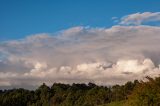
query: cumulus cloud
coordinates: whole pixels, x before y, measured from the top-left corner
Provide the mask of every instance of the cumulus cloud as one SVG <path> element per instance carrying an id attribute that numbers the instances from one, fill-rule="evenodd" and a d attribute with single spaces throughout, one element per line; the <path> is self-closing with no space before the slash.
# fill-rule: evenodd
<path id="1" fill-rule="evenodd" d="M 160 21 L 160 12 L 147 12 L 139 13 L 140 12 L 132 14 L 122 17 L 124 18 L 121 18 L 121 20 L 120 24 L 125 25 L 139 25 L 146 22 Z"/>
<path id="2" fill-rule="evenodd" d="M 122 84 L 129 80 L 142 79 L 146 76 L 156 76 L 160 74 L 159 63 L 160 65 L 160 27 L 152 26 L 144 26 L 140 25 L 136 26 L 117 26 L 119 25 L 108 28 L 93 28 L 80 26 L 71 28 L 54 34 L 48 34 L 46 33 L 34 35 L 29 36 L 23 39 L 16 40 L 6 41 L 0 43 L 0 86 L 13 86 L 26 85 L 24 86 L 38 85 L 44 83 L 51 84 L 55 82 L 72 83 L 81 83 L 94 82 L 98 84 L 108 85 L 117 84 Z"/>

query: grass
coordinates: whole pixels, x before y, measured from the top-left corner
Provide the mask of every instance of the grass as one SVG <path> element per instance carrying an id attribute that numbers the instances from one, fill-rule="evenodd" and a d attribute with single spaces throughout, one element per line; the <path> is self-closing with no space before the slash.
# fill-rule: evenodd
<path id="1" fill-rule="evenodd" d="M 108 104 L 102 105 L 99 106 L 124 106 L 124 101 L 118 101 L 116 102 L 112 102 Z"/>

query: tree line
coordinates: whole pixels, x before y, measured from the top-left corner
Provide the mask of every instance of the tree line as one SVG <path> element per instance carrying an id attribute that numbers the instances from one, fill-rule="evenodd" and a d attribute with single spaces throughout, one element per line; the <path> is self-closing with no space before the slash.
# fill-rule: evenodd
<path id="1" fill-rule="evenodd" d="M 126 83 L 123 85 L 115 85 L 110 87 L 104 86 L 99 86 L 93 83 L 83 84 L 84 83 L 78 84 L 73 83 L 72 85 L 59 83 L 55 83 L 50 87 L 49 87 L 44 83 L 35 90 L 28 90 L 21 88 L 18 89 L 0 90 L 0 106 L 108 106 L 106 105 L 113 102 L 124 101 L 124 106 L 160 106 L 160 77 L 153 78 L 149 77 L 145 78 L 149 80 L 145 82 L 136 80 L 132 82 L 130 81 Z"/>

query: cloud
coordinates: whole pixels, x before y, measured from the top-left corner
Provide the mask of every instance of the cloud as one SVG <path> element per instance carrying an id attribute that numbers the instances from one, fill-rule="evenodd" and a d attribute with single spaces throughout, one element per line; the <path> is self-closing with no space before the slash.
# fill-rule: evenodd
<path id="1" fill-rule="evenodd" d="M 30 86 L 39 85 L 44 82 L 50 85 L 55 82 L 72 83 L 79 83 L 96 82 L 94 83 L 105 85 L 122 84 L 129 80 L 139 79 L 143 79 L 147 75 L 154 77 L 160 74 L 159 63 L 160 65 L 160 27 L 139 25 L 135 26 L 119 26 L 117 25 L 110 28 L 95 28 L 79 26 L 67 29 L 59 32 L 55 34 L 48 34 L 46 33 L 34 35 L 29 36 L 23 39 L 6 41 L 0 43 L 0 86 Z"/>
<path id="2" fill-rule="evenodd" d="M 160 12 L 149 12 L 139 13 L 140 12 L 132 14 L 122 17 L 121 20 L 120 24 L 125 25 L 138 25 L 148 22 L 160 21 Z"/>
<path id="3" fill-rule="evenodd" d="M 142 61 L 134 59 L 135 60 L 119 60 L 114 64 L 109 64 L 111 65 L 104 63 L 97 63 L 99 62 L 93 63 L 86 63 L 78 64 L 76 68 L 72 68 L 69 66 L 62 66 L 58 68 L 48 67 L 49 68 L 44 67 L 39 63 L 38 62 L 35 68 L 27 72 L 22 74 L 10 72 L 0 72 L 1 80 L 0 84 L 4 86 L 6 85 L 7 86 L 23 84 L 31 85 L 40 84 L 43 82 L 45 82 L 49 84 L 51 84 L 54 82 L 73 83 L 77 82 L 78 83 L 86 83 L 90 81 L 94 82 L 101 85 L 105 85 L 122 84 L 129 80 L 139 79 L 143 79 L 144 77 L 149 75 L 153 77 L 157 76 L 160 72 L 160 71 L 159 67 L 155 67 L 152 61 L 149 59 L 142 60 Z"/>
<path id="4" fill-rule="evenodd" d="M 114 23 L 118 23 L 119 21 L 118 17 L 112 17 L 111 20 L 113 20 Z"/>

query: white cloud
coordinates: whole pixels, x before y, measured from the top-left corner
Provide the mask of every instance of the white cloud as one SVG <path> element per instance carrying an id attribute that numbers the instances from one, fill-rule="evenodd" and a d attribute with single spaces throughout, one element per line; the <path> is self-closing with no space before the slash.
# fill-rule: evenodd
<path id="1" fill-rule="evenodd" d="M 58 82 L 65 82 L 69 83 L 78 82 L 76 83 L 82 82 L 86 82 L 93 81 L 98 84 L 109 85 L 115 84 L 120 83 L 118 84 L 124 83 L 128 80 L 141 79 L 148 75 L 153 77 L 159 75 L 160 71 L 159 67 L 155 67 L 153 63 L 150 59 L 146 59 L 141 61 L 139 60 L 134 59 L 132 60 L 118 60 L 117 63 L 114 63 L 109 66 L 109 63 L 107 66 L 106 63 L 100 62 L 102 63 L 86 63 L 78 64 L 76 68 L 72 68 L 69 66 L 62 66 L 58 69 L 59 68 L 43 68 L 38 62 L 38 68 L 35 68 L 25 73 L 20 74 L 18 73 L 12 73 L 2 72 L 0 73 L 1 79 L 0 83 L 3 85 L 21 84 L 34 85 L 36 80 L 36 84 L 40 84 L 44 82 L 48 83 L 57 81 Z"/>
<path id="2" fill-rule="evenodd" d="M 124 18 L 121 18 L 121 20 L 120 24 L 125 25 L 139 25 L 146 22 L 160 21 L 160 12 L 149 12 L 139 13 L 140 12 L 132 14 L 122 17 Z"/>
<path id="3" fill-rule="evenodd" d="M 115 67 L 117 71 L 119 71 L 123 73 L 132 73 L 141 74 L 146 73 L 144 71 L 152 70 L 155 66 L 154 66 L 153 62 L 149 59 L 145 59 L 145 60 L 141 62 L 137 60 L 129 60 L 125 61 L 127 60 L 122 60 L 118 61 Z"/>
<path id="4" fill-rule="evenodd" d="M 92 28 L 79 26 L 64 30 L 54 35 L 46 34 L 40 34 L 29 36 L 26 38 L 18 40 L 4 42 L 0 43 L 0 53 L 1 57 L 0 66 L 0 86 L 29 85 L 27 86 L 33 85 L 40 84 L 44 82 L 51 84 L 54 82 L 62 82 L 66 83 L 81 82 L 87 82 L 91 81 L 96 83 L 105 85 L 110 84 L 120 84 L 125 82 L 129 80 L 139 79 L 143 78 L 148 75 L 153 76 L 157 76 L 160 72 L 159 66 L 160 62 L 160 27 L 152 26 L 144 26 L 140 25 L 136 26 L 117 26 L 119 25 L 108 28 Z"/>

